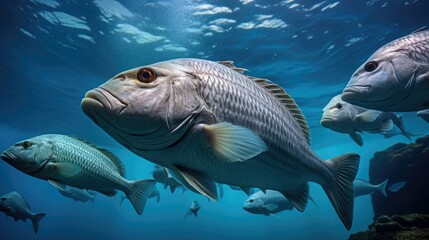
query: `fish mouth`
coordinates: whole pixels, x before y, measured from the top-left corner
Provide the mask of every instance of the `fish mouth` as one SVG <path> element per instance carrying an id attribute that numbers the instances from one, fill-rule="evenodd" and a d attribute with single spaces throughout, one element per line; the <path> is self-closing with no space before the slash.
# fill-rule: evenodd
<path id="1" fill-rule="evenodd" d="M 371 85 L 353 85 L 355 86 L 350 86 L 345 88 L 342 93 L 341 98 L 342 100 L 348 102 L 351 100 L 358 100 L 358 98 L 361 102 L 365 96 L 366 95 L 370 92 L 371 88 Z"/>
<path id="2" fill-rule="evenodd" d="M 338 118 L 333 116 L 325 115 L 327 116 L 323 116 L 321 119 L 321 123 L 326 122 L 336 121 Z"/>
<path id="3" fill-rule="evenodd" d="M 17 158 L 13 153 L 7 152 L 3 152 L 0 156 L 1 159 L 7 162 L 11 162 L 13 160 Z"/>
<path id="4" fill-rule="evenodd" d="M 115 96 L 110 92 L 103 88 L 99 87 L 94 89 L 87 92 L 82 100 L 81 105 L 83 112 L 95 122 L 97 123 L 97 119 L 96 117 L 101 115 L 100 112 L 105 112 L 108 117 L 109 122 L 116 123 L 118 119 L 121 114 L 126 108 L 127 104 L 122 101 Z M 108 100 L 113 98 L 115 101 Z"/>

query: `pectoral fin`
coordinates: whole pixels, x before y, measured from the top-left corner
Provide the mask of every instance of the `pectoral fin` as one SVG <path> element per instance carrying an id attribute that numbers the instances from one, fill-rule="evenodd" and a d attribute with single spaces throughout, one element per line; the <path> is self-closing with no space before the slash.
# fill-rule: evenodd
<path id="1" fill-rule="evenodd" d="M 360 146 L 363 146 L 363 141 L 361 135 L 358 134 L 358 133 L 354 131 L 355 132 L 353 132 L 349 134 L 352 139 Z"/>
<path id="2" fill-rule="evenodd" d="M 207 138 L 208 142 L 216 156 L 221 160 L 227 162 L 245 161 L 267 150 L 268 148 L 264 141 L 254 132 L 247 128 L 229 123 L 225 122 L 211 125 L 201 125 L 204 132 Z"/>
<path id="3" fill-rule="evenodd" d="M 388 132 L 388 131 L 392 130 L 393 126 L 393 121 L 390 119 L 386 119 L 382 124 L 378 130 L 381 132 Z"/>
<path id="4" fill-rule="evenodd" d="M 169 169 L 169 173 L 170 173 L 181 183 L 191 189 L 207 197 L 216 202 L 218 199 L 216 186 L 214 181 L 210 179 L 204 174 L 181 166 L 176 166 L 176 170 Z"/>
<path id="5" fill-rule="evenodd" d="M 66 185 L 58 181 L 50 179 L 48 179 L 48 182 L 55 187 L 61 190 L 61 191 L 65 191 L 66 189 Z"/>
<path id="6" fill-rule="evenodd" d="M 50 163 L 50 166 L 58 173 L 62 176 L 65 177 L 72 177 L 78 174 L 82 171 L 82 168 L 79 166 L 75 164 L 66 162 L 58 162 L 56 163 Z"/>
<path id="7" fill-rule="evenodd" d="M 381 112 L 376 110 L 368 110 L 360 114 L 356 115 L 355 121 L 369 123 L 373 122 L 380 116 Z"/>
<path id="8" fill-rule="evenodd" d="M 274 203 L 270 203 L 263 206 L 263 207 L 270 212 L 275 211 L 278 207 L 278 205 Z"/>

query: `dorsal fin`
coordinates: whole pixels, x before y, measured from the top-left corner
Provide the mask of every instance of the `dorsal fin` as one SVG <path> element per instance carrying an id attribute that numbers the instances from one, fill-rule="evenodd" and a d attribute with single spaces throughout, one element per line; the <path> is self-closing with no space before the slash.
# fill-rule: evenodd
<path id="1" fill-rule="evenodd" d="M 96 145 L 84 139 L 78 138 L 79 137 L 69 136 L 76 139 L 98 150 L 99 151 L 109 159 L 111 163 L 115 166 L 117 170 L 122 177 L 125 177 L 126 173 L 126 170 L 122 162 L 118 157 L 108 150 L 107 150 Z"/>
<path id="2" fill-rule="evenodd" d="M 286 93 L 284 89 L 278 85 L 266 79 L 259 78 L 245 75 L 247 77 L 258 84 L 262 87 L 266 89 L 276 97 L 283 105 L 287 107 L 292 114 L 295 119 L 299 124 L 308 144 L 310 144 L 310 131 L 304 116 L 302 112 L 292 97 Z M 244 75 L 243 72 L 248 70 L 246 69 L 237 67 L 233 65 L 233 61 L 219 61 L 218 63 L 230 68 L 235 71 Z"/>
<path id="3" fill-rule="evenodd" d="M 249 71 L 247 69 L 243 68 L 235 67 L 237 66 L 233 65 L 233 61 L 229 60 L 225 60 L 227 61 L 218 61 L 218 63 L 232 69 L 233 70 L 242 74 L 244 74 L 245 71 Z"/>

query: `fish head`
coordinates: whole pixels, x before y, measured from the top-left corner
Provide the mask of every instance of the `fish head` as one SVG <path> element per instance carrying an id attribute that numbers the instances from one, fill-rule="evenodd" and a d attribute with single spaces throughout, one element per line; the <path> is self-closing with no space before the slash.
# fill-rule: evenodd
<path id="1" fill-rule="evenodd" d="M 341 95 L 337 95 L 331 99 L 329 103 L 326 105 L 322 111 L 322 117 L 320 122 L 323 127 L 331 129 L 335 131 L 341 132 L 345 131 L 353 124 L 353 120 L 354 116 L 352 116 L 353 110 L 353 105 L 346 102 L 341 99 Z"/>
<path id="2" fill-rule="evenodd" d="M 9 199 L 8 197 L 4 195 L 5 196 L 1 196 L 0 199 L 0 211 L 4 211 L 3 212 L 6 210 L 7 206 L 11 205 L 7 203 L 10 201 L 10 197 Z"/>
<path id="3" fill-rule="evenodd" d="M 190 70 L 178 61 L 171 60 L 137 68 L 122 72 L 95 89 L 88 91 L 82 101 L 81 105 L 84 112 L 89 117 L 104 130 L 119 142 L 131 150 L 135 149 L 143 151 L 162 149 L 175 143 L 190 127 L 199 110 L 202 103 L 201 97 L 196 93 L 196 77 L 190 73 Z"/>
<path id="4" fill-rule="evenodd" d="M 254 194 L 247 199 L 243 205 L 243 209 L 249 212 L 254 214 L 258 214 L 263 213 L 263 209 L 264 203 L 263 199 L 259 196 Z"/>
<path id="5" fill-rule="evenodd" d="M 398 50 L 394 51 L 389 51 L 382 49 L 375 53 L 361 66 L 354 73 L 342 93 L 342 100 L 358 106 L 384 111 L 393 111 L 396 105 L 404 100 L 414 88 L 416 77 L 417 64 L 407 55 L 405 51 Z"/>
<path id="6" fill-rule="evenodd" d="M 41 136 L 18 142 L 7 149 L 1 154 L 1 159 L 17 169 L 23 172 L 31 175 L 36 172 L 38 172 L 46 166 L 46 164 L 54 158 L 54 146 L 52 142 L 42 136 Z"/>

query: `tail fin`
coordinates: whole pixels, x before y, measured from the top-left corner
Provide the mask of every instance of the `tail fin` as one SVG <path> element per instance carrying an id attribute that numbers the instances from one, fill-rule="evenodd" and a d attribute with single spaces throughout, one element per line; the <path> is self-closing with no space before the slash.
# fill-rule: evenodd
<path id="1" fill-rule="evenodd" d="M 150 179 L 148 180 L 144 180 L 136 181 L 132 182 L 131 192 L 125 193 L 138 214 L 141 215 L 143 212 L 147 200 L 148 194 L 149 196 L 156 184 L 156 180 Z"/>
<path id="2" fill-rule="evenodd" d="M 121 195 L 120 198 L 121 198 L 120 205 L 120 207 L 123 203 L 126 198 L 127 200 L 127 196 L 123 195 Z"/>
<path id="3" fill-rule="evenodd" d="M 387 197 L 386 191 L 386 187 L 388 182 L 388 180 L 387 178 L 384 182 L 380 183 L 377 187 L 380 192 L 386 197 Z"/>
<path id="4" fill-rule="evenodd" d="M 39 225 L 40 220 L 47 214 L 43 213 L 39 213 L 41 214 L 37 214 L 33 215 L 32 219 L 31 219 L 32 221 L 34 232 L 37 234 L 39 226 Z"/>
<path id="5" fill-rule="evenodd" d="M 359 164 L 360 156 L 354 153 L 346 154 L 331 159 L 327 161 L 327 162 L 331 169 L 334 177 L 331 181 L 326 182 L 323 187 L 329 198 L 337 213 L 347 230 L 351 228 L 353 219 L 354 197 L 354 191 L 353 182 L 356 176 Z"/>

